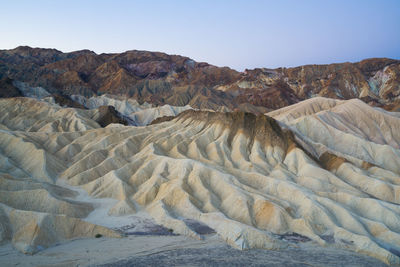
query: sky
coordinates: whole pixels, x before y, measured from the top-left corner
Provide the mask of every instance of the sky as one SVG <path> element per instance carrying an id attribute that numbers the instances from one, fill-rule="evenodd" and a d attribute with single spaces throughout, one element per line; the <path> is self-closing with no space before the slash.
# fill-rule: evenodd
<path id="1" fill-rule="evenodd" d="M 353 62 L 372 57 L 386 57 L 400 59 L 400 0 L 275 0 L 271 1 L 247 0 L 164 0 L 123 1 L 119 0 L 67 0 L 0 0 L 0 49 L 10 49 L 22 45 L 47 48 L 54 48 L 66 52 L 87 49 L 100 53 L 123 52 L 127 50 L 141 50 L 156 51 L 187 56 L 197 61 L 207 62 L 219 66 L 227 66 L 240 71 L 258 67 L 288 67 L 309 64 L 323 64 L 348 61 Z"/>

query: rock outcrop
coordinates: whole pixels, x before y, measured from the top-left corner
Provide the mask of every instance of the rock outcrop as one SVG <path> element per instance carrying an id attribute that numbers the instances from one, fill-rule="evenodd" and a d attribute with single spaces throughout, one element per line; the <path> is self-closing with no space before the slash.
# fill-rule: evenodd
<path id="1" fill-rule="evenodd" d="M 128 121 L 125 119 L 123 117 L 113 106 L 101 106 L 98 108 L 98 112 L 93 118 L 94 120 L 100 124 L 100 126 L 105 127 L 110 124 L 115 123 L 116 123 L 124 125 L 128 125 Z"/>

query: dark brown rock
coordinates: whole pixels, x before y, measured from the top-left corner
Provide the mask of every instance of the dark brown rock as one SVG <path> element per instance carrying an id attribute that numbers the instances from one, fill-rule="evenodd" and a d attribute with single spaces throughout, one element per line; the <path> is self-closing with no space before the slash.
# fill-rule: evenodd
<path id="1" fill-rule="evenodd" d="M 70 107 L 75 108 L 86 109 L 83 105 L 72 100 L 69 96 L 57 94 L 53 94 L 50 96 L 52 96 L 56 103 L 62 107 Z"/>
<path id="2" fill-rule="evenodd" d="M 100 126 L 105 127 L 110 124 L 115 123 L 119 123 L 124 125 L 128 125 L 128 121 L 122 117 L 122 115 L 118 112 L 117 112 L 113 106 L 100 106 L 98 109 L 99 113 L 93 118 Z"/>
<path id="3" fill-rule="evenodd" d="M 0 98 L 4 98 L 15 97 L 23 96 L 19 89 L 13 85 L 13 80 L 7 77 L 3 77 L 5 78 L 0 79 Z"/>
<path id="4" fill-rule="evenodd" d="M 149 125 L 153 125 L 168 121 L 169 121 L 175 118 L 175 116 L 162 116 L 164 117 L 160 117 L 153 120 Z"/>
<path id="5" fill-rule="evenodd" d="M 340 99 L 362 98 L 372 105 L 397 110 L 396 105 L 392 106 L 400 95 L 400 60 L 381 58 L 367 59 L 357 63 L 346 63 L 322 65 L 308 65 L 292 68 L 282 68 L 272 69 L 260 68 L 238 72 L 226 67 L 218 67 L 205 63 L 196 62 L 186 57 L 156 52 L 139 51 L 135 50 L 117 54 L 97 54 L 88 50 L 66 53 L 53 49 L 19 47 L 11 50 L 0 50 L 0 78 L 8 77 L 16 81 L 27 82 L 31 87 L 41 86 L 51 93 L 63 95 L 79 94 L 86 96 L 108 93 L 133 97 L 141 103 L 146 101 L 157 105 L 190 105 L 194 108 L 219 110 L 223 107 L 245 111 L 256 112 L 280 108 L 316 96 L 321 96 Z"/>

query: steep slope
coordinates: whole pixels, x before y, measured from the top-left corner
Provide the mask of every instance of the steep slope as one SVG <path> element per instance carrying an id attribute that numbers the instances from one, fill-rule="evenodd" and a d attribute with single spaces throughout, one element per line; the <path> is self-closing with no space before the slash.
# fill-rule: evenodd
<path id="1" fill-rule="evenodd" d="M 30 113 L 9 112 L 8 118 L 0 121 L 3 129 L 0 133 L 0 154 L 3 159 L 0 165 L 1 188 L 9 197 L 0 197 L 2 217 L 2 241 L 13 240 L 15 246 L 23 251 L 36 251 L 42 246 L 51 245 L 56 240 L 99 232 L 111 235 L 116 233 L 94 225 L 112 226 L 105 222 L 114 217 L 125 218 L 139 211 L 148 213 L 159 223 L 179 234 L 202 238 L 202 234 L 196 231 L 195 224 L 206 225 L 232 246 L 240 249 L 253 248 L 278 249 L 292 244 L 281 237 L 295 232 L 325 246 L 338 246 L 375 257 L 389 264 L 400 265 L 400 186 L 399 115 L 372 108 L 358 100 L 344 101 L 317 98 L 271 113 L 279 122 L 268 116 L 240 112 L 226 113 L 186 110 L 171 120 L 144 127 L 131 127 L 114 124 L 107 127 L 70 132 L 54 131 L 20 131 L 33 129 L 26 124 L 13 128 L 6 123 L 11 120 L 26 120 Z M 60 229 L 66 229 L 73 224 L 83 231 L 65 234 L 54 233 L 53 221 L 34 221 L 32 230 L 38 224 L 42 232 L 32 235 L 13 224 L 21 220 L 22 213 L 13 211 L 24 208 L 31 212 L 44 212 L 50 216 L 74 219 Z M 21 193 L 22 189 L 35 190 L 34 194 Z M 39 204 L 50 202 L 49 196 L 58 200 L 49 205 Z M 46 197 L 36 197 L 47 192 L 51 192 Z M 97 205 L 99 200 L 107 205 Z M 43 202 L 30 201 L 37 198 Z M 49 110 L 55 107 L 48 105 Z"/>
<path id="2" fill-rule="evenodd" d="M 271 69 L 261 68 L 239 72 L 226 67 L 217 67 L 206 63 L 196 62 L 186 57 L 155 52 L 139 51 L 134 50 L 116 54 L 97 54 L 88 50 L 64 53 L 54 49 L 45 49 L 25 47 L 19 47 L 11 50 L 0 50 L 0 79 L 11 79 L 17 82 L 23 82 L 32 87 L 45 89 L 51 94 L 92 96 L 104 94 L 122 95 L 136 99 L 140 103 L 146 102 L 158 105 L 184 106 L 189 104 L 192 108 L 219 110 L 221 106 L 232 110 L 236 109 L 259 113 L 264 113 L 270 110 L 284 107 L 315 96 L 320 96 L 341 99 L 359 98 L 371 105 L 378 106 L 393 110 L 400 100 L 400 60 L 381 58 L 366 59 L 360 62 L 323 65 L 308 65 L 292 68 L 283 68 Z"/>

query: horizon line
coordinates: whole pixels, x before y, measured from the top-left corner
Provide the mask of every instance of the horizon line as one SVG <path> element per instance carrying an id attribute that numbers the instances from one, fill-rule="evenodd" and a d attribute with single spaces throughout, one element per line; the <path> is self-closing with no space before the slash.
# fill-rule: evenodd
<path id="1" fill-rule="evenodd" d="M 356 64 L 366 60 L 383 59 L 400 61 L 400 58 L 378 57 L 372 57 L 364 58 L 360 60 L 356 61 L 338 61 L 327 63 L 310 63 L 298 65 L 286 66 L 280 66 L 275 68 L 273 67 L 265 67 L 245 68 L 244 70 L 240 71 L 232 67 L 228 66 L 222 66 L 209 63 L 205 61 L 200 61 L 196 60 L 189 56 L 178 54 L 169 54 L 165 52 L 160 51 L 156 51 L 136 49 L 132 49 L 126 50 L 122 52 L 102 52 L 100 53 L 90 49 L 86 48 L 76 50 L 66 51 L 52 47 L 35 47 L 28 45 L 20 45 L 13 48 L 0 48 L 0 50 L 15 50 L 19 48 L 41 49 L 48 50 L 55 50 L 65 54 L 83 51 L 87 51 L 92 52 L 97 55 L 108 54 L 121 54 L 133 51 L 155 53 L 161 53 L 170 56 L 178 56 L 187 58 L 194 61 L 198 63 L 206 63 L 213 66 L 220 68 L 224 68 L 226 67 L 241 73 L 243 73 L 249 70 L 264 69 L 269 69 L 273 70 L 280 69 L 296 68 L 306 66 L 322 66 L 344 64 Z"/>

